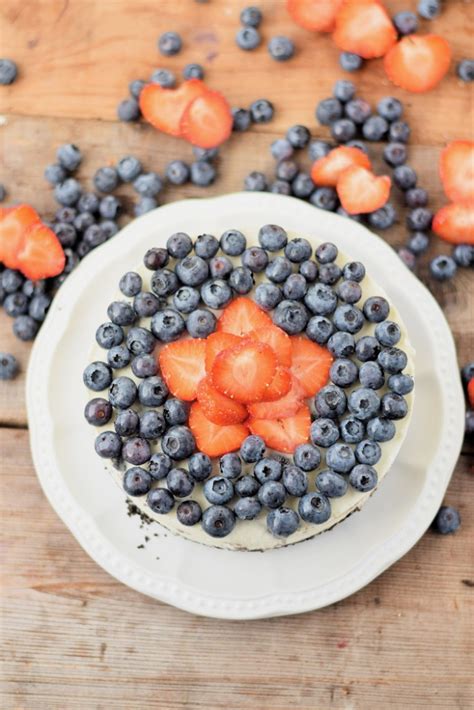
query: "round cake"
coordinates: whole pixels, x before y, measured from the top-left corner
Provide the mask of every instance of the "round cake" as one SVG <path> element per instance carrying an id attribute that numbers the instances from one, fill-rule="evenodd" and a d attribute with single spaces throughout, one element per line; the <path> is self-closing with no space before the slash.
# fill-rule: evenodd
<path id="1" fill-rule="evenodd" d="M 112 476 L 141 511 L 171 531 L 206 545 L 237 550 L 266 550 L 302 541 L 329 529 L 363 506 L 391 467 L 407 432 L 413 404 L 413 351 L 399 313 L 362 264 L 339 252 L 335 245 L 267 224 L 249 234 L 231 228 L 217 238 L 210 234 L 190 235 L 180 232 L 171 235 L 165 245 L 149 249 L 138 266 L 121 277 L 106 314 L 98 314 L 95 342 L 83 377 L 88 393 L 84 418 L 96 428 L 95 449 Z"/>

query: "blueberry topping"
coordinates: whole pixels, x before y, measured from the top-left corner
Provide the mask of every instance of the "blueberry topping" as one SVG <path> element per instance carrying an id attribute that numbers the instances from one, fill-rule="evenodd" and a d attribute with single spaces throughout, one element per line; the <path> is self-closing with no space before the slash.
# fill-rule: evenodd
<path id="1" fill-rule="evenodd" d="M 147 504 L 154 513 L 159 514 L 168 514 L 174 506 L 174 498 L 170 491 L 164 488 L 154 488 L 149 493 L 147 497 Z"/>
<path id="2" fill-rule="evenodd" d="M 349 475 L 349 481 L 352 487 L 361 492 L 367 492 L 374 489 L 376 487 L 378 480 L 378 476 L 376 470 L 371 466 L 364 464 L 359 464 L 354 467 Z"/>
<path id="3" fill-rule="evenodd" d="M 259 515 L 262 509 L 262 505 L 256 497 L 250 496 L 243 497 L 237 501 L 234 507 L 234 514 L 241 520 L 253 520 Z"/>
<path id="4" fill-rule="evenodd" d="M 172 468 L 167 475 L 166 480 L 166 485 L 169 491 L 176 497 L 182 498 L 190 495 L 194 487 L 194 482 L 192 478 L 184 468 Z"/>
<path id="5" fill-rule="evenodd" d="M 125 472 L 123 479 L 123 487 L 127 494 L 131 496 L 141 496 L 147 494 L 151 487 L 152 479 L 148 471 L 139 467 L 132 467 Z"/>
<path id="6" fill-rule="evenodd" d="M 262 484 L 258 492 L 258 499 L 263 506 L 272 509 L 278 508 L 284 503 L 286 496 L 286 492 L 285 488 L 281 482 L 272 480 L 269 480 Z"/>
<path id="7" fill-rule="evenodd" d="M 212 505 L 203 512 L 201 523 L 204 531 L 214 537 L 225 537 L 233 530 L 235 523 L 235 513 L 227 507 L 222 505 Z"/>
<path id="8" fill-rule="evenodd" d="M 316 485 L 320 493 L 329 498 L 343 497 L 348 489 L 348 484 L 346 479 L 340 474 L 334 471 L 327 469 L 319 473 L 316 478 Z"/>
<path id="9" fill-rule="evenodd" d="M 211 504 L 222 505 L 231 500 L 234 494 L 234 487 L 232 481 L 228 478 L 214 476 L 206 481 L 203 488 L 203 491 L 206 498 Z"/>
<path id="10" fill-rule="evenodd" d="M 177 460 L 182 460 L 189 457 L 195 450 L 195 442 L 194 437 L 191 431 L 188 427 L 182 425 L 178 425 L 170 428 L 163 436 L 161 444 L 163 452 L 167 454 L 171 458 Z"/>
<path id="11" fill-rule="evenodd" d="M 307 522 L 317 524 L 321 524 L 327 521 L 331 515 L 331 507 L 328 498 L 320 493 L 315 492 L 311 493 L 308 493 L 299 500 L 298 509 L 299 514 L 304 521 Z"/>
<path id="12" fill-rule="evenodd" d="M 192 526 L 196 524 L 201 520 L 202 514 L 202 510 L 198 502 L 194 500 L 187 500 L 180 503 L 177 508 L 176 513 L 178 521 L 183 525 L 188 526 Z"/>

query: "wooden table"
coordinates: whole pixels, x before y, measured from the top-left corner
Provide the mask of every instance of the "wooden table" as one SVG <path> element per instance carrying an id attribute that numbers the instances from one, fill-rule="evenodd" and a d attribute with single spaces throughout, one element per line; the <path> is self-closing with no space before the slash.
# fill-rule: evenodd
<path id="1" fill-rule="evenodd" d="M 3 575 L 1 633 L 3 663 L 1 708 L 20 710 L 90 710 L 126 708 L 271 710 L 345 708 L 369 710 L 383 708 L 472 708 L 473 570 L 473 500 L 472 454 L 465 448 L 445 499 L 460 509 L 464 524 L 456 536 L 442 537 L 430 532 L 400 561 L 364 590 L 325 610 L 294 617 L 239 623 L 197 618 L 142 596 L 116 582 L 90 560 L 51 509 L 39 487 L 30 459 L 22 374 L 15 382 L 0 384 L 1 500 Z M 54 159 L 55 147 L 64 142 L 77 142 L 86 156 L 79 177 L 88 183 L 96 168 L 131 152 L 141 156 L 148 168 L 162 171 L 171 157 L 190 158 L 191 150 L 174 139 L 157 134 L 144 125 L 120 125 L 115 118 L 116 103 L 126 95 L 129 79 L 148 76 L 153 67 L 163 65 L 177 70 L 190 60 L 203 62 L 211 85 L 224 91 L 233 105 L 245 105 L 262 96 L 271 98 L 277 108 L 274 122 L 231 139 L 222 150 L 219 181 L 208 191 L 188 186 L 167 191 L 163 201 L 238 190 L 250 169 L 270 170 L 269 143 L 294 122 L 309 124 L 315 136 L 326 137 L 326 131 L 314 123 L 315 102 L 330 94 L 333 82 L 340 77 L 338 54 L 327 36 L 314 36 L 290 24 L 282 2 L 259 2 L 265 11 L 263 35 L 290 34 L 299 48 L 294 60 L 283 65 L 273 63 L 263 47 L 251 55 L 238 51 L 233 41 L 242 2 L 217 0 L 204 4 L 188 0 L 128 2 L 124 0 L 3 0 L 0 9 L 1 54 L 18 60 L 21 76 L 15 86 L 0 89 L 1 180 L 9 189 L 13 200 L 32 202 L 45 216 L 53 210 L 52 194 L 42 177 L 43 167 Z M 373 62 L 354 77 L 362 95 L 374 101 L 387 93 L 403 98 L 413 131 L 410 159 L 437 207 L 443 200 L 435 168 L 440 149 L 448 140 L 472 137 L 472 89 L 456 80 L 453 69 L 441 86 L 425 96 L 407 95 L 387 83 L 380 62 Z M 473 357 L 473 280 L 465 271 L 452 283 L 436 287 L 426 276 L 426 263 L 420 273 L 438 298 L 453 329 L 461 364 Z M 442 16 L 428 28 L 443 34 L 452 44 L 455 58 L 472 55 L 473 2 L 450 0 Z M 156 37 L 166 29 L 180 30 L 186 46 L 181 56 L 165 60 L 156 53 Z M 30 347 L 13 339 L 7 317 L 1 313 L 0 349 L 16 353 L 25 368 Z M 401 224 L 385 235 L 392 245 L 401 244 L 405 237 Z M 390 11 L 416 6 L 415 0 L 389 1 Z M 430 255 L 444 247 L 433 243 Z"/>

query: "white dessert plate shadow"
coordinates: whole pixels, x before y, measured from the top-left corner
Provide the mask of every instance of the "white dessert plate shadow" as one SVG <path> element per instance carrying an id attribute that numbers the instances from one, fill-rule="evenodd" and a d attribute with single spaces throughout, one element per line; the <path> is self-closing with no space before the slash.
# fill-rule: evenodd
<path id="1" fill-rule="evenodd" d="M 386 243 L 359 224 L 289 197 L 257 193 L 239 193 L 217 198 L 177 202 L 158 209 L 132 222 L 110 241 L 89 255 L 60 288 L 34 346 L 27 376 L 27 401 L 32 453 L 38 478 L 51 504 L 88 554 L 111 575 L 138 591 L 197 614 L 230 619 L 249 619 L 303 612 L 329 605 L 357 591 L 405 554 L 425 532 L 440 505 L 460 451 L 462 440 L 464 408 L 453 339 L 440 308 L 425 287 L 410 273 Z M 364 507 L 331 530 L 299 544 L 262 553 L 219 550 L 172 535 L 156 523 L 142 528 L 139 517 L 127 515 L 125 497 L 94 452 L 91 435 L 83 419 L 84 388 L 81 380 L 100 312 L 104 314 L 121 275 L 138 264 L 148 247 L 162 245 L 174 231 L 186 231 L 194 237 L 205 231 L 218 235 L 230 227 L 253 233 L 264 223 L 275 223 L 308 236 L 332 241 L 351 257 L 361 260 L 397 306 L 415 350 L 416 396 L 410 429 L 392 469 Z"/>

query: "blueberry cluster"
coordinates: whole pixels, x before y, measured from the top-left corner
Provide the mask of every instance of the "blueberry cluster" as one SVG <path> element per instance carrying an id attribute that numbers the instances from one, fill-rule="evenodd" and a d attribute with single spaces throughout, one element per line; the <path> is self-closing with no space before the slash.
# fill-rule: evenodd
<path id="1" fill-rule="evenodd" d="M 165 248 L 152 248 L 144 256 L 144 265 L 151 271 L 149 287 L 137 272 L 128 272 L 120 279 L 120 291 L 127 300 L 112 301 L 107 310 L 109 320 L 98 327 L 95 340 L 106 353 L 104 360 L 90 363 L 84 371 L 84 384 L 98 395 L 87 403 L 84 416 L 91 425 L 103 427 L 113 420 L 114 428 L 100 431 L 94 445 L 99 456 L 125 462 L 124 489 L 130 496 L 147 496 L 147 504 L 157 514 L 170 512 L 181 498 L 175 514 L 183 525 L 200 524 L 209 535 L 220 538 L 230 533 L 237 520 L 252 520 L 266 510 L 268 531 L 280 538 L 290 536 L 303 521 L 320 525 L 331 517 L 331 498 L 343 496 L 350 488 L 363 492 L 373 491 L 378 481 L 375 467 L 381 456 L 381 445 L 395 436 L 395 421 L 407 416 L 408 406 L 404 396 L 413 390 L 413 378 L 403 372 L 408 356 L 396 346 L 402 336 L 398 324 L 387 319 L 391 308 L 384 297 L 363 298 L 364 266 L 357 261 L 338 266 L 336 245 L 322 242 L 314 252 L 308 240 L 300 237 L 289 239 L 284 229 L 276 225 L 264 225 L 258 233 L 259 246 L 248 246 L 245 236 L 236 229 L 227 230 L 219 238 L 203 233 L 194 242 L 184 232 L 171 235 Z M 329 383 L 314 396 L 310 443 L 298 446 L 291 460 L 275 452 L 267 452 L 263 439 L 252 435 L 244 441 L 239 452 L 227 453 L 218 460 L 218 476 L 211 458 L 196 449 L 195 438 L 187 425 L 189 405 L 171 396 L 153 355 L 156 345 L 179 339 L 183 334 L 204 339 L 215 329 L 217 312 L 235 296 L 252 292 L 256 302 L 272 315 L 274 323 L 290 335 L 299 333 L 328 348 L 334 357 Z M 203 510 L 199 502 L 190 498 L 197 482 L 203 484 L 202 492 L 209 506 Z M 130 366 L 133 378 L 116 371 Z M 298 498 L 297 504 L 290 505 L 289 498 Z"/>
<path id="2" fill-rule="evenodd" d="M 241 26 L 236 35 L 236 43 L 239 48 L 245 51 L 251 51 L 260 46 L 262 42 L 262 38 L 259 30 L 263 17 L 261 10 L 255 6 L 251 6 L 243 9 L 240 14 L 240 20 Z M 270 57 L 277 61 L 286 61 L 293 57 L 295 50 L 294 42 L 289 38 L 285 36 L 274 36 L 269 41 L 267 47 Z"/>
<path id="3" fill-rule="evenodd" d="M 7 315 L 13 319 L 13 331 L 16 337 L 24 341 L 33 340 L 46 316 L 47 311 L 51 303 L 55 287 L 55 280 L 49 279 L 34 282 L 24 278 L 20 272 L 0 266 L 0 301 Z M 17 375 L 18 366 L 11 368 L 8 361 L 3 367 L 3 359 L 0 368 L 4 373 L 0 379 L 11 379 Z M 2 359 L 11 358 L 14 356 L 5 354 Z"/>

